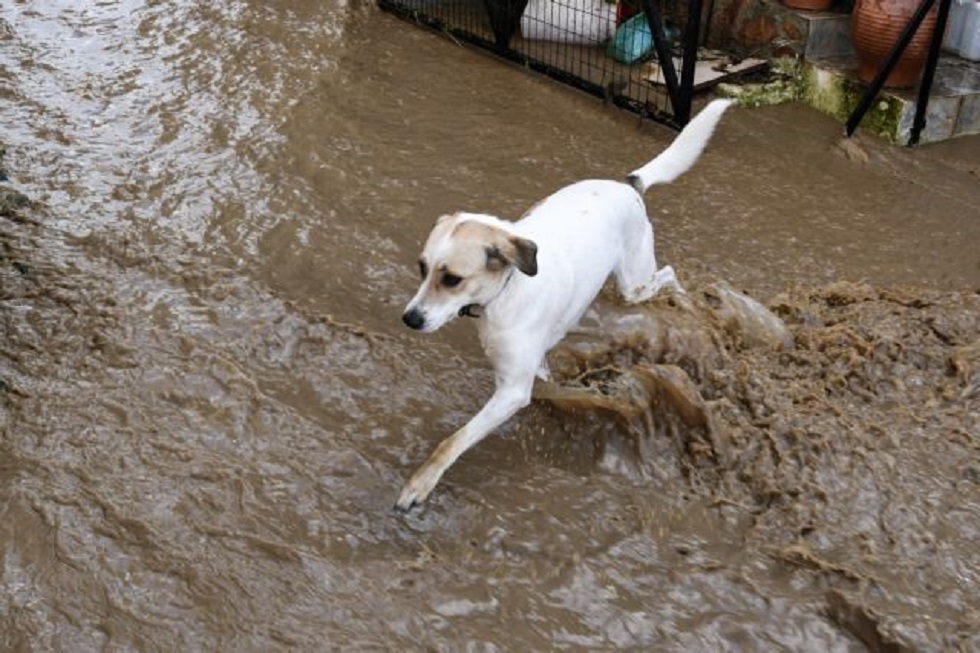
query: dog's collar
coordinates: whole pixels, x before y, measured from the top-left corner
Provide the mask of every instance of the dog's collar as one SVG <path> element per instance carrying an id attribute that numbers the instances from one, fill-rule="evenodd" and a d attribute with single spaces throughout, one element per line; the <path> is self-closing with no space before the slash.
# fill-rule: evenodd
<path id="1" fill-rule="evenodd" d="M 506 288 L 515 272 L 512 268 L 504 283 L 495 295 L 484 304 L 479 304 L 475 303 L 466 305 L 461 308 L 458 313 L 459 317 L 464 317 L 478 318 L 482 317 L 487 307 L 501 295 Z"/>

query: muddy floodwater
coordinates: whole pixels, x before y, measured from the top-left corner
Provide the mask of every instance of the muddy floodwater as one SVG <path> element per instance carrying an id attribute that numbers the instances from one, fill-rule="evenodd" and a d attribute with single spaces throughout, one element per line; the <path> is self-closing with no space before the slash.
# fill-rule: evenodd
<path id="1" fill-rule="evenodd" d="M 909 151 L 862 137 L 842 144 L 842 126 L 800 105 L 730 111 L 702 159 L 683 179 L 647 194 L 661 264 L 672 264 L 689 294 L 630 308 L 605 293 L 578 333 L 552 353 L 553 381 L 536 389 L 538 399 L 452 467 L 427 504 L 407 516 L 391 509 L 402 484 L 438 443 L 479 409 L 493 388 L 491 372 L 465 319 L 427 337 L 404 328 L 399 315 L 415 288 L 419 247 L 437 215 L 462 208 L 514 218 L 547 193 L 583 177 L 619 177 L 662 150 L 674 133 L 381 13 L 370 2 L 237 0 L 206 2 L 7 0 L 0 8 L 0 144 L 6 148 L 0 217 L 0 651 L 550 650 L 769 651 L 980 651 L 980 139 L 971 137 Z"/>

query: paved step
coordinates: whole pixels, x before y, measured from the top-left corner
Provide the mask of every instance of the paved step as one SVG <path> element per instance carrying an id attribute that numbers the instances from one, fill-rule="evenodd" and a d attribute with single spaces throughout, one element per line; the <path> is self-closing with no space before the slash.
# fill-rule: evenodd
<path id="1" fill-rule="evenodd" d="M 949 55 L 944 55 L 940 58 L 926 113 L 926 125 L 920 136 L 920 143 L 936 142 L 963 135 L 980 134 L 980 64 Z M 860 101 L 866 88 L 854 75 L 855 61 L 853 57 L 826 57 L 805 62 L 800 71 L 800 100 L 845 122 Z M 892 142 L 904 144 L 908 142 L 916 109 L 917 91 L 913 89 L 900 91 L 886 90 L 879 94 L 878 100 L 858 129 L 869 130 Z"/>

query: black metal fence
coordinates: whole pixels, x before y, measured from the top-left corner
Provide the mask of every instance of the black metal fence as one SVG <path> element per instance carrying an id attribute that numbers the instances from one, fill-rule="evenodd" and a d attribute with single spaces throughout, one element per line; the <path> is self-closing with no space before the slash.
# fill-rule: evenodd
<path id="1" fill-rule="evenodd" d="M 601 97 L 617 105 L 662 122 L 680 127 L 690 119 L 699 33 L 701 0 L 379 0 L 380 7 L 405 19 L 446 33 Z"/>

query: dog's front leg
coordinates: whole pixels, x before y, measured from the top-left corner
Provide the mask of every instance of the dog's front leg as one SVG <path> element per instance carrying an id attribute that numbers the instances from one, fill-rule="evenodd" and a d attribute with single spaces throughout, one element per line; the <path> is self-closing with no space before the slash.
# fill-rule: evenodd
<path id="1" fill-rule="evenodd" d="M 520 409 L 530 403 L 535 367 L 529 367 L 521 365 L 520 372 L 497 376 L 497 387 L 491 399 L 465 426 L 440 443 L 428 460 L 415 472 L 403 489 L 396 504 L 397 509 L 407 511 L 424 501 L 435 487 L 443 474 L 463 453 L 476 444 Z"/>

